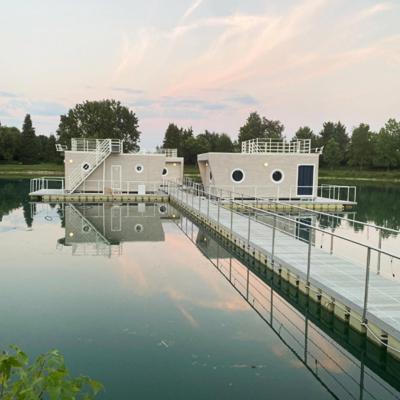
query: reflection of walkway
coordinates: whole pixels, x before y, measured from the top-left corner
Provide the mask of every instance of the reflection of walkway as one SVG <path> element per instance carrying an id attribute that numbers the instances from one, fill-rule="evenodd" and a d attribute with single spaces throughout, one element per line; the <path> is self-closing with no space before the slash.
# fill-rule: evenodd
<path id="1" fill-rule="evenodd" d="M 242 263 L 225 248 L 200 229 L 197 235 L 193 235 L 193 222 L 184 217 L 180 225 L 185 234 L 189 237 L 251 307 L 267 324 L 297 358 L 334 397 L 340 399 L 399 399 L 400 378 L 398 374 L 398 363 L 392 359 L 393 366 L 388 364 L 383 365 L 373 357 L 369 357 L 366 364 L 363 356 L 358 359 L 335 342 L 315 325 L 313 321 L 319 321 L 320 326 L 323 319 L 319 313 L 300 303 L 308 301 L 289 294 L 282 286 L 272 280 L 273 274 L 262 265 L 258 263 L 250 267 Z M 349 336 L 350 347 L 353 353 L 357 343 L 358 349 L 363 341 L 362 336 L 356 337 L 355 333 Z M 305 307 L 305 314 L 298 311 Z M 213 249 L 211 254 L 206 250 Z M 374 375 L 379 370 L 379 376 Z"/>
<path id="2" fill-rule="evenodd" d="M 217 225 L 219 230 L 224 230 L 226 236 L 232 235 L 242 243 L 244 249 L 253 249 L 259 252 L 269 260 L 274 259 L 275 265 L 288 270 L 303 283 L 309 281 L 314 290 L 325 295 L 326 300 L 342 315 L 347 312 L 342 305 L 340 311 L 336 308 L 343 304 L 361 317 L 364 311 L 366 275 L 364 266 L 340 257 L 340 254 L 333 254 L 312 246 L 311 241 L 300 240 L 294 236 L 230 209 L 220 206 L 220 203 L 175 187 L 170 189 L 171 199 L 179 204 L 183 205 L 189 212 L 199 215 L 209 224 Z M 400 341 L 400 283 L 372 273 L 369 277 L 368 294 L 367 320 L 382 329 Z"/>

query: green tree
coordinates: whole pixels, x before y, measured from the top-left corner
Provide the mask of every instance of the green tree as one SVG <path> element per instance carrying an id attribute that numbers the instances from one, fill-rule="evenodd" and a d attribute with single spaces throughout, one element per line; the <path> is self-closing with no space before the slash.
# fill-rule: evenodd
<path id="1" fill-rule="evenodd" d="M 68 370 L 66 369 L 63 356 L 56 350 L 51 351 L 46 354 L 40 355 L 31 365 L 27 356 L 22 350 L 15 346 L 11 346 L 11 351 L 5 351 L 0 354 L 0 400 L 18 400 L 67 399 L 75 399 L 80 398 L 89 400 L 94 398 L 102 389 L 102 384 L 85 376 L 81 376 L 74 378 L 70 377 Z"/>
<path id="2" fill-rule="evenodd" d="M 182 135 L 182 129 L 173 123 L 170 123 L 168 126 L 166 131 L 164 135 L 163 146 L 165 148 L 174 149 L 172 148 L 178 149 L 181 147 Z"/>
<path id="3" fill-rule="evenodd" d="M 44 135 L 40 135 L 37 137 L 38 141 L 38 155 L 39 161 L 44 162 L 61 163 L 62 159 L 60 155 L 56 149 L 56 139 L 54 135 L 51 135 L 48 137 Z"/>
<path id="4" fill-rule="evenodd" d="M 388 169 L 395 168 L 400 166 L 400 122 L 398 122 L 394 119 L 389 119 L 383 128 L 379 132 L 375 137 L 373 142 L 374 150 L 374 158 L 373 162 L 374 166 Z"/>
<path id="5" fill-rule="evenodd" d="M 230 137 L 225 133 L 221 133 L 223 134 L 219 134 L 217 140 L 214 151 L 217 152 L 233 152 L 234 150 L 234 145 Z"/>
<path id="6" fill-rule="evenodd" d="M 30 115 L 28 113 L 25 117 L 22 129 L 21 136 L 19 152 L 19 159 L 22 163 L 27 164 L 32 164 L 38 162 L 38 144 L 37 139 Z"/>
<path id="7" fill-rule="evenodd" d="M 238 139 L 240 143 L 247 140 L 259 138 L 263 138 L 282 139 L 282 135 L 284 130 L 284 125 L 280 121 L 274 120 L 270 120 L 264 117 L 260 117 L 260 115 L 256 112 L 252 112 L 247 119 L 245 124 L 240 129 Z"/>
<path id="8" fill-rule="evenodd" d="M 317 135 L 315 135 L 313 131 L 307 126 L 303 126 L 305 127 L 300 127 L 296 132 L 293 139 L 295 140 L 299 140 L 310 139 L 311 141 L 311 148 L 315 148 L 319 147 L 319 141 Z"/>
<path id="9" fill-rule="evenodd" d="M 221 133 L 211 132 L 207 130 L 203 133 L 197 135 L 197 139 L 203 138 L 207 141 L 208 145 L 208 149 L 205 151 L 212 152 L 232 152 L 234 148 L 231 138 L 227 134 Z"/>
<path id="10" fill-rule="evenodd" d="M 349 142 L 349 138 L 346 131 L 346 128 L 340 121 L 336 123 L 330 122 L 326 122 L 323 124 L 323 128 L 320 133 L 320 146 L 326 146 L 329 141 L 334 138 L 339 147 L 340 151 L 342 155 L 341 161 L 345 161 L 347 157 L 348 146 Z"/>
<path id="11" fill-rule="evenodd" d="M 85 101 L 84 103 L 78 104 L 65 115 L 61 115 L 60 122 L 57 132 L 58 141 L 62 144 L 69 145 L 72 138 L 111 138 L 124 140 L 124 151 L 134 151 L 139 149 L 140 132 L 138 129 L 138 119 L 134 113 L 118 101 L 112 100 L 103 100 L 101 101 Z"/>
<path id="12" fill-rule="evenodd" d="M 360 169 L 371 166 L 373 158 L 373 148 L 372 133 L 368 124 L 361 123 L 358 127 L 354 128 L 352 134 L 350 142 L 349 151 L 349 165 L 359 167 Z"/>
<path id="13" fill-rule="evenodd" d="M 18 128 L 12 127 L 0 126 L 0 158 L 6 161 L 12 161 L 17 159 L 18 154 L 20 146 L 21 134 Z"/>
<path id="14" fill-rule="evenodd" d="M 342 153 L 339 145 L 333 137 L 332 136 L 327 143 L 324 148 L 323 155 L 323 159 L 327 165 L 331 168 L 337 167 L 341 162 L 343 158 L 343 153 Z"/>

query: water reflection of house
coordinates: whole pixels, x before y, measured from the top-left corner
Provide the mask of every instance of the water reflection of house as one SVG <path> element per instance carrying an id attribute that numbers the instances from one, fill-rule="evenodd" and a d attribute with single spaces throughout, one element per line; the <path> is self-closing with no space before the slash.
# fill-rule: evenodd
<path id="1" fill-rule="evenodd" d="M 103 255 L 108 256 L 122 254 L 122 244 L 126 242 L 151 242 L 164 241 L 165 237 L 162 225 L 163 220 L 173 219 L 177 217 L 176 211 L 167 203 L 155 204 L 148 204 L 144 203 L 134 204 L 97 203 L 76 205 L 70 204 L 65 207 L 65 238 L 59 240 L 59 244 L 65 246 L 71 246 L 73 255 Z"/>

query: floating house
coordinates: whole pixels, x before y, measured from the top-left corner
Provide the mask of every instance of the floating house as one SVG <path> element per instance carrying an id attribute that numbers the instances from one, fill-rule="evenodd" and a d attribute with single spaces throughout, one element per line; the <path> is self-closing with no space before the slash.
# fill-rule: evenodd
<path id="1" fill-rule="evenodd" d="M 291 141 L 267 139 L 254 139 L 242 142 L 241 153 L 221 153 L 211 152 L 198 155 L 198 164 L 203 185 L 206 190 L 216 194 L 220 190 L 231 191 L 249 197 L 256 197 L 286 199 L 295 199 L 306 198 L 315 199 L 318 195 L 318 175 L 319 159 L 321 152 L 320 148 L 311 149 L 311 140 L 301 140 Z"/>
<path id="2" fill-rule="evenodd" d="M 123 148 L 123 141 L 116 139 L 83 139 L 72 139 L 70 149 L 59 146 L 58 149 L 64 151 L 65 175 L 65 185 L 63 189 L 67 194 L 78 193 L 101 193 L 106 194 L 137 193 L 141 194 L 150 193 L 156 193 L 165 180 L 174 181 L 181 181 L 183 177 L 183 158 L 178 157 L 176 149 L 164 149 L 151 153 L 142 152 L 132 153 L 124 153 Z"/>

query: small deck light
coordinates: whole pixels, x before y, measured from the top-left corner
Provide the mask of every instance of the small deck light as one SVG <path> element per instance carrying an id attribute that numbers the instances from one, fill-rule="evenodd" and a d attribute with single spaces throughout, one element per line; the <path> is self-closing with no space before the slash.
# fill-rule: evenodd
<path id="1" fill-rule="evenodd" d="M 265 162 L 264 165 L 266 167 L 268 167 L 268 162 Z"/>
<path id="2" fill-rule="evenodd" d="M 70 237 L 73 237 L 74 235 L 73 231 L 72 233 L 71 231 L 69 234 Z"/>

